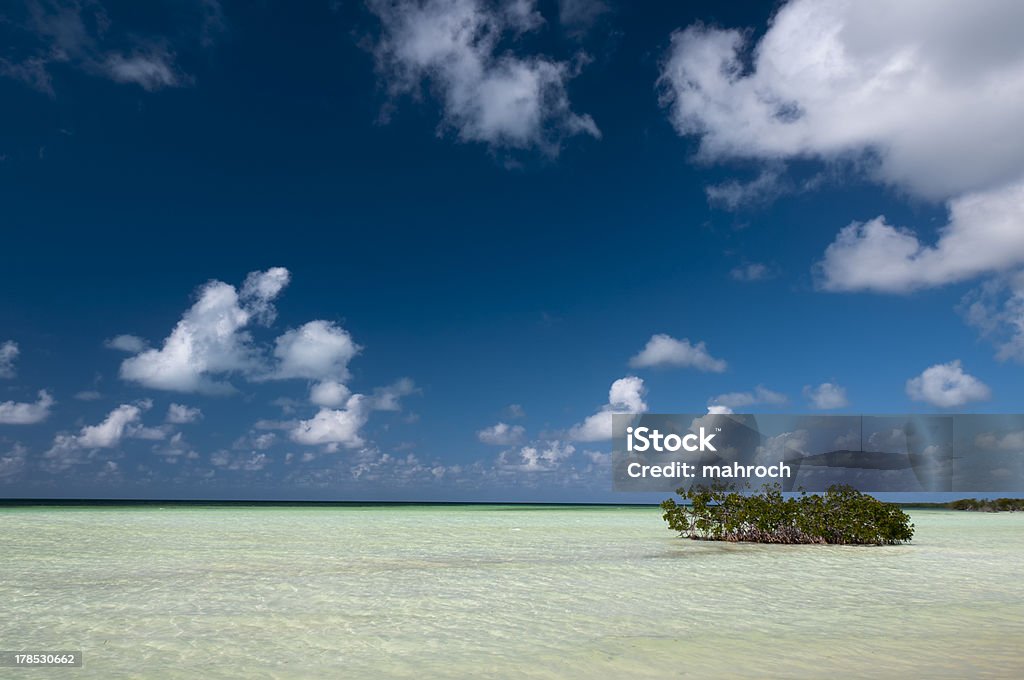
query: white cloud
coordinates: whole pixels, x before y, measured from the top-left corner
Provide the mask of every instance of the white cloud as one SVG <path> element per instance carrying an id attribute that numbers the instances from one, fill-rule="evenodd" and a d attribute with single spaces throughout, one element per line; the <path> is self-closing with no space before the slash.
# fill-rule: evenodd
<path id="1" fill-rule="evenodd" d="M 770 267 L 762 263 L 749 263 L 734 268 L 730 271 L 730 275 L 734 280 L 744 282 L 753 282 L 767 280 L 773 278 L 774 274 Z"/>
<path id="2" fill-rule="evenodd" d="M 240 297 L 249 313 L 261 324 L 268 325 L 272 323 L 276 317 L 276 310 L 272 303 L 290 282 L 290 273 L 285 267 L 273 267 L 265 271 L 255 271 L 248 274 L 241 289 Z"/>
<path id="3" fill-rule="evenodd" d="M 18 344 L 12 341 L 7 341 L 0 345 L 0 378 L 13 378 L 16 374 L 14 363 L 19 354 Z"/>
<path id="4" fill-rule="evenodd" d="M 166 417 L 166 422 L 173 424 L 186 424 L 195 422 L 202 418 L 202 411 L 198 408 L 175 403 L 170 403 Z"/>
<path id="5" fill-rule="evenodd" d="M 124 404 L 119 406 L 110 412 L 104 421 L 94 426 L 84 426 L 75 440 L 76 444 L 84 449 L 103 448 L 113 448 L 119 445 L 122 439 L 130 430 L 130 426 L 139 422 L 143 411 L 148 406 L 144 403 L 140 405 Z"/>
<path id="6" fill-rule="evenodd" d="M 167 433 L 164 429 L 144 427 L 141 423 L 142 414 L 153 406 L 149 399 L 130 404 L 123 404 L 110 411 L 104 420 L 98 424 L 82 427 L 78 434 L 57 434 L 50 449 L 43 454 L 45 468 L 51 471 L 59 471 L 84 462 L 88 459 L 83 455 L 85 451 L 118 448 L 125 438 L 156 440 L 163 439 Z"/>
<path id="7" fill-rule="evenodd" d="M 110 54 L 103 64 L 103 68 L 111 79 L 120 83 L 135 83 L 149 92 L 166 87 L 172 87 L 182 84 L 183 78 L 176 68 L 173 55 L 163 49 L 153 48 L 144 52 L 137 52 L 127 56 L 119 53 Z"/>
<path id="8" fill-rule="evenodd" d="M 322 320 L 315 320 L 307 323 L 297 329 L 287 331 L 277 338 L 274 354 L 279 363 L 271 377 L 278 379 L 300 378 L 342 381 L 348 378 L 347 364 L 361 349 L 352 339 L 349 333 L 335 324 Z"/>
<path id="9" fill-rule="evenodd" d="M 803 393 L 813 408 L 821 410 L 826 410 L 843 408 L 849 405 L 845 388 L 837 384 L 827 382 L 814 387 L 805 385 Z"/>
<path id="10" fill-rule="evenodd" d="M 734 412 L 730 407 L 719 404 L 710 404 L 707 409 L 709 415 L 724 415 L 733 414 Z"/>
<path id="11" fill-rule="evenodd" d="M 573 113 L 565 86 L 575 72 L 575 66 L 537 55 L 519 56 L 512 51 L 520 36 L 536 29 L 544 23 L 531 0 L 495 5 L 479 0 L 371 0 L 370 7 L 382 23 L 381 36 L 375 48 L 378 71 L 386 80 L 393 96 L 408 94 L 418 95 L 425 85 L 443 101 L 443 127 L 455 130 L 460 140 L 486 143 L 491 146 L 518 149 L 539 148 L 550 154 L 556 153 L 564 137 L 584 133 L 596 137 L 601 136 L 591 116 Z"/>
<path id="12" fill-rule="evenodd" d="M 344 407 L 339 409 L 321 408 L 312 419 L 299 421 L 289 433 L 292 440 L 300 444 L 313 445 L 326 445 L 333 449 L 339 445 L 349 448 L 357 448 L 365 444 L 359 432 L 367 421 L 371 410 L 366 395 L 357 394 L 350 396 Z"/>
<path id="13" fill-rule="evenodd" d="M 95 390 L 86 390 L 75 393 L 73 396 L 76 400 L 85 401 L 96 401 L 102 398 L 101 393 Z"/>
<path id="14" fill-rule="evenodd" d="M 46 390 L 39 390 L 37 402 L 20 402 L 8 401 L 0 403 L 0 424 L 34 424 L 44 421 L 50 414 L 50 409 L 56 402 Z"/>
<path id="15" fill-rule="evenodd" d="M 148 348 L 148 343 L 142 338 L 138 336 L 127 334 L 121 334 L 109 339 L 104 342 L 104 346 L 108 348 L 122 351 L 133 354 L 140 353 Z"/>
<path id="16" fill-rule="evenodd" d="M 268 321 L 273 318 L 272 301 L 288 283 L 289 275 L 286 269 L 278 267 L 262 272 L 250 273 L 240 294 L 232 285 L 213 280 L 200 289 L 197 301 L 183 316 L 160 348 L 146 350 L 122 362 L 120 373 L 122 378 L 153 388 L 181 392 L 225 393 L 234 390 L 230 384 L 211 377 L 234 373 L 252 372 L 258 368 L 258 356 L 250 337 L 243 329 L 254 320 Z"/>
<path id="17" fill-rule="evenodd" d="M 759 385 L 752 391 L 727 393 L 718 395 L 708 400 L 709 413 L 730 413 L 737 409 L 761 404 L 776 405 L 781 405 L 787 402 L 786 396 Z M 726 411 L 722 408 L 731 409 Z"/>
<path id="18" fill-rule="evenodd" d="M 352 393 L 344 384 L 330 379 L 313 385 L 310 390 L 310 401 L 314 404 L 321 406 L 334 407 L 339 406 L 345 402 Z"/>
<path id="19" fill-rule="evenodd" d="M 817 266 L 821 288 L 832 291 L 869 290 L 888 293 L 905 292 L 969 279 L 985 273 L 1007 269 L 1024 261 L 1024 181 L 995 189 L 967 194 L 949 201 L 949 222 L 942 228 L 934 245 L 922 243 L 913 231 L 892 226 L 882 216 L 864 223 L 853 223 L 841 230 Z"/>
<path id="20" fill-rule="evenodd" d="M 400 399 L 417 391 L 413 381 L 407 378 L 402 378 L 391 385 L 375 389 L 371 395 L 355 394 L 348 396 L 341 408 L 321 407 L 313 418 L 289 423 L 281 423 L 281 429 L 288 429 L 290 438 L 297 443 L 311 445 L 326 445 L 328 451 L 335 451 L 340 446 L 351 449 L 363 446 L 365 442 L 360 433 L 361 428 L 366 424 L 372 411 L 401 411 Z M 269 423 L 260 423 L 265 429 Z"/>
<path id="21" fill-rule="evenodd" d="M 908 380 L 906 384 L 906 392 L 912 400 L 926 402 L 934 406 L 944 408 L 958 407 L 972 401 L 982 401 L 991 398 L 991 391 L 984 383 L 963 371 L 960 360 L 956 360 L 948 363 L 934 365 L 924 370 L 921 375 Z"/>
<path id="22" fill-rule="evenodd" d="M 1009 183 L 1021 177 L 1024 141 L 1017 132 L 1024 113 L 1024 47 L 1015 28 L 1024 22 L 1024 5 L 1012 0 L 957 4 L 937 13 L 929 0 L 907 0 L 895 8 L 884 0 L 791 0 L 778 10 L 762 40 L 750 51 L 753 63 L 745 67 L 746 34 L 738 30 L 723 30 L 697 25 L 676 33 L 660 80 L 673 123 L 680 133 L 701 135 L 701 153 L 708 158 L 748 158 L 770 160 L 813 157 L 831 159 L 871 151 L 876 157 L 871 171 L 877 179 L 926 197 L 941 198 Z"/>
<path id="23" fill-rule="evenodd" d="M 723 360 L 714 358 L 709 353 L 703 340 L 693 345 L 688 339 L 678 340 L 666 334 L 655 334 L 650 339 L 642 351 L 630 359 L 629 365 L 634 368 L 657 367 L 688 367 L 709 372 L 722 372 L 726 370 L 728 364 Z"/>
<path id="24" fill-rule="evenodd" d="M 483 429 L 477 432 L 477 438 L 483 443 L 491 445 L 496 445 L 507 446 L 514 445 L 522 441 L 526 429 L 520 425 L 510 425 L 503 422 L 499 422 L 494 425 Z"/>
<path id="25" fill-rule="evenodd" d="M 706 160 L 751 159 L 763 163 L 767 174 L 750 186 L 729 186 L 718 192 L 724 201 L 773 190 L 776 169 L 786 161 L 813 159 L 861 169 L 872 179 L 928 201 L 946 201 L 951 216 L 934 244 L 910 231 L 893 227 L 882 217 L 845 227 L 817 267 L 823 289 L 900 292 L 958 281 L 1024 262 L 1021 197 L 1024 190 L 1024 138 L 1017 132 L 1024 115 L 1024 45 L 1015 28 L 1024 22 L 1024 5 L 1013 0 L 955 4 L 938 13 L 928 0 L 907 0 L 896 7 L 883 0 L 791 0 L 780 7 L 760 41 L 751 47 L 744 32 L 696 25 L 675 33 L 661 76 L 663 100 L 679 133 L 701 137 L 699 156 Z"/>
<path id="26" fill-rule="evenodd" d="M 608 403 L 597 412 L 571 428 L 568 434 L 569 439 L 576 441 L 599 441 L 611 439 L 612 433 L 613 414 L 618 413 L 632 414 L 646 412 L 647 406 L 643 399 L 645 392 L 644 383 L 641 378 L 634 376 L 628 376 L 617 380 L 610 387 Z"/>
<path id="27" fill-rule="evenodd" d="M 556 441 L 551 441 L 541 444 L 531 445 L 503 452 L 498 456 L 496 467 L 502 470 L 525 472 L 545 472 L 555 470 L 575 453 L 575 449 L 573 445 Z"/>

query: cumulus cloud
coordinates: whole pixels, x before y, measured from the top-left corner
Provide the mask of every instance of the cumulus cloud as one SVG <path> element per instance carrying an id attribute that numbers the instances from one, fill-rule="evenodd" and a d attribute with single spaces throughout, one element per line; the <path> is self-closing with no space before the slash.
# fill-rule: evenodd
<path id="1" fill-rule="evenodd" d="M 279 267 L 249 274 L 240 294 L 234 286 L 220 281 L 211 281 L 200 289 L 197 300 L 181 319 L 159 349 L 148 349 L 122 362 L 120 372 L 121 378 L 157 389 L 185 392 L 226 393 L 234 390 L 231 384 L 217 378 L 227 374 L 252 372 L 259 369 L 259 356 L 250 336 L 244 329 L 253 321 L 270 321 L 273 317 L 272 302 L 288 283 L 289 275 L 286 269 Z"/>
<path id="2" fill-rule="evenodd" d="M 290 281 L 290 273 L 283 266 L 250 273 L 239 288 L 220 281 L 212 281 L 199 288 L 196 301 L 158 348 L 149 348 L 144 339 L 130 335 L 119 335 L 107 341 L 106 346 L 136 354 L 121 364 L 121 378 L 153 388 L 178 392 L 229 393 L 236 390 L 228 378 L 235 376 L 258 382 L 277 380 L 300 379 L 315 381 L 311 387 L 310 400 L 320 406 L 339 406 L 348 398 L 349 392 L 344 383 L 349 377 L 348 363 L 361 349 L 346 330 L 331 321 L 315 320 L 286 331 L 276 338 L 272 350 L 255 342 L 249 328 L 255 325 L 270 325 L 276 317 L 275 301 Z"/>
<path id="3" fill-rule="evenodd" d="M 299 421 L 290 431 L 290 438 L 297 443 L 309 445 L 326 445 L 334 451 L 339 445 L 348 448 L 359 448 L 365 443 L 359 432 L 367 422 L 371 409 L 366 395 L 357 394 L 349 397 L 344 406 L 337 409 L 321 408 L 312 419 Z"/>
<path id="4" fill-rule="evenodd" d="M 712 357 L 708 351 L 703 340 L 692 345 L 688 339 L 678 340 L 666 334 L 654 334 L 641 351 L 630 359 L 629 365 L 634 368 L 661 367 L 687 367 L 709 372 L 722 372 L 726 370 L 728 364 L 723 360 Z"/>
<path id="5" fill-rule="evenodd" d="M 52 471 L 59 471 L 84 462 L 88 459 L 86 452 L 119 447 L 125 438 L 150 439 L 162 439 L 167 433 L 157 428 L 147 428 L 141 424 L 142 414 L 153 406 L 149 400 L 143 400 L 132 404 L 123 404 L 109 412 L 105 419 L 98 424 L 85 426 L 76 434 L 59 434 L 55 437 L 51 448 L 43 454 L 45 468 Z"/>
<path id="6" fill-rule="evenodd" d="M 83 448 L 112 448 L 119 445 L 128 430 L 129 426 L 139 422 L 144 408 L 149 406 L 143 405 L 123 404 L 112 410 L 103 421 L 96 425 L 83 427 L 80 433 L 76 438 L 76 443 Z"/>
<path id="7" fill-rule="evenodd" d="M 849 405 L 845 388 L 835 383 L 826 382 L 815 387 L 809 386 L 804 387 L 803 394 L 808 400 L 812 408 L 822 410 L 827 410 L 843 408 Z"/>
<path id="8" fill-rule="evenodd" d="M 13 424 L 20 425 L 35 424 L 43 421 L 49 417 L 51 408 L 56 402 L 47 390 L 39 390 L 37 402 L 21 402 L 7 401 L 0 403 L 0 424 Z"/>
<path id="9" fill-rule="evenodd" d="M 959 360 L 947 363 L 934 365 L 924 370 L 919 376 L 909 379 L 906 384 L 906 391 L 909 397 L 916 401 L 923 401 L 940 408 L 949 408 L 961 406 L 973 401 L 983 401 L 991 398 L 991 391 L 987 385 L 964 371 Z"/>
<path id="10" fill-rule="evenodd" d="M 661 77 L 665 104 L 679 133 L 700 135 L 702 155 L 711 158 L 749 158 L 770 160 L 813 157 L 829 159 L 871 150 L 876 157 L 871 171 L 880 180 L 932 199 L 1009 183 L 1020 178 L 1024 142 L 1016 132 L 1024 113 L 1024 45 L 1011 27 L 1024 23 L 1024 6 L 1012 0 L 962 4 L 940 13 L 926 0 L 910 0 L 895 8 L 885 1 L 792 0 L 779 8 L 762 40 L 750 51 L 750 67 L 743 62 L 749 48 L 745 32 L 696 25 L 675 33 Z"/>
<path id="11" fill-rule="evenodd" d="M 863 223 L 853 223 L 841 230 L 817 266 L 821 288 L 832 291 L 868 290 L 889 293 L 900 293 L 969 279 L 985 273 L 1007 269 L 1024 261 L 1024 181 L 995 189 L 967 194 L 949 201 L 949 222 L 942 228 L 934 245 L 922 243 L 913 231 L 890 225 L 883 216 Z"/>
<path id="12" fill-rule="evenodd" d="M 170 403 L 166 417 L 166 422 L 173 424 L 186 424 L 196 422 L 202 418 L 202 411 L 198 408 L 175 403 Z"/>
<path id="13" fill-rule="evenodd" d="M 271 377 L 279 379 L 300 378 L 343 381 L 349 377 L 347 363 L 362 349 L 354 343 L 349 333 L 335 324 L 324 320 L 316 320 L 307 323 L 297 329 L 288 331 L 276 339 L 274 355 L 278 362 L 276 369 Z"/>
<path id="14" fill-rule="evenodd" d="M 647 411 L 647 405 L 643 398 L 645 393 L 644 382 L 640 377 L 628 376 L 614 381 L 609 391 L 608 403 L 597 412 L 571 428 L 568 434 L 569 440 L 586 442 L 608 440 L 612 438 L 613 423 L 613 414 L 619 413 L 630 414 L 641 413 Z"/>
<path id="15" fill-rule="evenodd" d="M 312 418 L 286 424 L 291 439 L 297 443 L 309 445 L 325 445 L 328 451 L 335 451 L 340 447 L 352 449 L 361 447 L 366 443 L 359 433 L 373 411 L 401 411 L 400 399 L 417 391 L 413 381 L 407 378 L 403 378 L 390 385 L 375 389 L 370 395 L 356 394 L 347 397 L 342 407 L 338 408 L 321 407 Z"/>
<path id="16" fill-rule="evenodd" d="M 883 1 L 791 0 L 780 7 L 760 41 L 751 47 L 745 32 L 694 25 L 675 33 L 660 79 L 664 103 L 679 134 L 700 136 L 699 156 L 705 160 L 749 159 L 763 163 L 768 171 L 746 189 L 755 195 L 774 190 L 775 170 L 786 161 L 812 159 L 860 168 L 872 179 L 928 201 L 946 201 L 951 217 L 934 244 L 905 228 L 894 227 L 882 217 L 850 225 L 841 232 L 817 268 L 825 290 L 867 290 L 899 292 L 957 281 L 1024 262 L 1024 240 L 1021 236 L 1021 196 L 1024 189 L 1024 139 L 1016 132 L 1024 113 L 1024 45 L 1012 27 L 1024 22 L 1024 5 L 1012 0 L 960 4 L 938 13 L 927 0 L 911 0 L 896 7 Z M 747 193 L 738 184 L 719 191 L 726 202 Z"/>
<path id="17" fill-rule="evenodd" d="M 276 309 L 272 303 L 290 282 L 291 276 L 289 271 L 283 267 L 273 267 L 265 271 L 258 271 L 250 272 L 243 283 L 240 293 L 240 298 L 244 303 L 247 310 L 257 322 L 263 325 L 270 325 L 276 317 Z"/>
<path id="18" fill-rule="evenodd" d="M 440 99 L 443 112 L 442 129 L 452 129 L 461 141 L 486 143 L 491 146 L 515 149 L 539 148 L 550 154 L 557 153 L 563 139 L 576 134 L 601 135 L 591 116 L 573 112 L 565 86 L 575 74 L 577 66 L 538 55 L 517 55 L 512 49 L 520 45 L 519 38 L 545 24 L 532 0 L 495 4 L 479 0 L 371 0 L 369 6 L 381 21 L 382 31 L 374 50 L 379 74 L 386 80 L 391 96 L 418 95 L 425 86 Z"/>
<path id="19" fill-rule="evenodd" d="M 16 374 L 14 363 L 19 354 L 18 344 L 12 341 L 7 341 L 0 345 L 0 378 L 13 378 Z"/>
<path id="20" fill-rule="evenodd" d="M 314 404 L 321 406 L 334 407 L 339 406 L 345 402 L 352 393 L 344 384 L 334 380 L 327 380 L 313 385 L 310 390 L 310 401 Z"/>
<path id="21" fill-rule="evenodd" d="M 727 393 L 714 396 L 708 400 L 709 413 L 727 414 L 746 407 L 764 404 L 771 405 L 782 405 L 788 401 L 785 395 L 771 390 L 759 385 L 752 391 Z"/>
<path id="22" fill-rule="evenodd" d="M 507 446 L 514 445 L 522 441 L 526 429 L 520 425 L 511 425 L 503 422 L 499 422 L 494 425 L 477 431 L 477 438 L 483 443 L 491 445 L 498 445 Z"/>

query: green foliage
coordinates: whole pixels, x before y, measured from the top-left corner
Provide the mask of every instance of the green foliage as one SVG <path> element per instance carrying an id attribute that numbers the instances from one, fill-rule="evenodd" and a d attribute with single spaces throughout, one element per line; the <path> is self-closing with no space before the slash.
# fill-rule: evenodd
<path id="1" fill-rule="evenodd" d="M 661 504 L 669 528 L 690 539 L 789 544 L 817 543 L 822 544 L 889 545 L 911 540 L 914 530 L 909 516 L 894 504 L 884 503 L 849 486 L 834 485 L 821 495 L 802 494 L 796 498 L 784 498 L 779 485 L 766 485 L 758 494 L 744 494 L 721 485 L 697 486 L 676 491 L 687 504 L 679 504 L 670 498 Z"/>
<path id="2" fill-rule="evenodd" d="M 981 500 L 977 499 L 962 499 L 954 501 L 948 504 L 948 507 L 957 510 L 980 511 L 988 512 L 1015 511 L 1024 511 L 1024 499 L 1002 498 Z"/>

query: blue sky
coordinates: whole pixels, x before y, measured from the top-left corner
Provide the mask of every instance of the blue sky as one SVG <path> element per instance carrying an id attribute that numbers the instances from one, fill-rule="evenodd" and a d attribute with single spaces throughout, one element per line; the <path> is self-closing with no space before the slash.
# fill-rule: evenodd
<path id="1" fill-rule="evenodd" d="M 1012 30 L 1022 19 L 1017 2 L 933 12 L 921 1 L 896 8 L 807 0 L 780 3 L 615 3 L 610 0 L 248 3 L 195 0 L 128 2 L 17 2 L 0 16 L 0 201 L 3 230 L 0 295 L 0 496 L 406 500 L 626 501 L 611 490 L 606 432 L 612 411 L 701 412 L 713 407 L 741 412 L 1020 412 L 1024 334 L 1024 143 L 1016 128 L 1024 113 L 1024 49 Z"/>

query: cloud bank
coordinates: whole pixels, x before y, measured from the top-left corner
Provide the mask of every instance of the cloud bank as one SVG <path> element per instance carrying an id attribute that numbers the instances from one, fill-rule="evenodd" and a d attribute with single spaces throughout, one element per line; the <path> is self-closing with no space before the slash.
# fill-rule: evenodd
<path id="1" fill-rule="evenodd" d="M 753 160 L 772 170 L 789 161 L 815 160 L 855 169 L 873 180 L 925 201 L 945 202 L 950 217 L 933 242 L 905 227 L 893 226 L 882 216 L 849 225 L 841 231 L 816 268 L 821 288 L 831 291 L 905 292 L 960 281 L 1024 263 L 1021 198 L 1024 194 L 1024 138 L 1016 131 L 1024 117 L 1024 45 L 1014 28 L 1024 23 L 1024 4 L 1008 0 L 950 5 L 938 11 L 927 0 L 910 0 L 895 6 L 881 0 L 791 0 L 780 7 L 762 38 L 751 46 L 744 31 L 695 25 L 675 33 L 660 76 L 662 100 L 678 133 L 700 137 L 699 157 L 706 161 Z M 773 190 L 778 178 L 769 171 L 748 188 L 730 185 L 717 196 L 726 203 Z"/>

